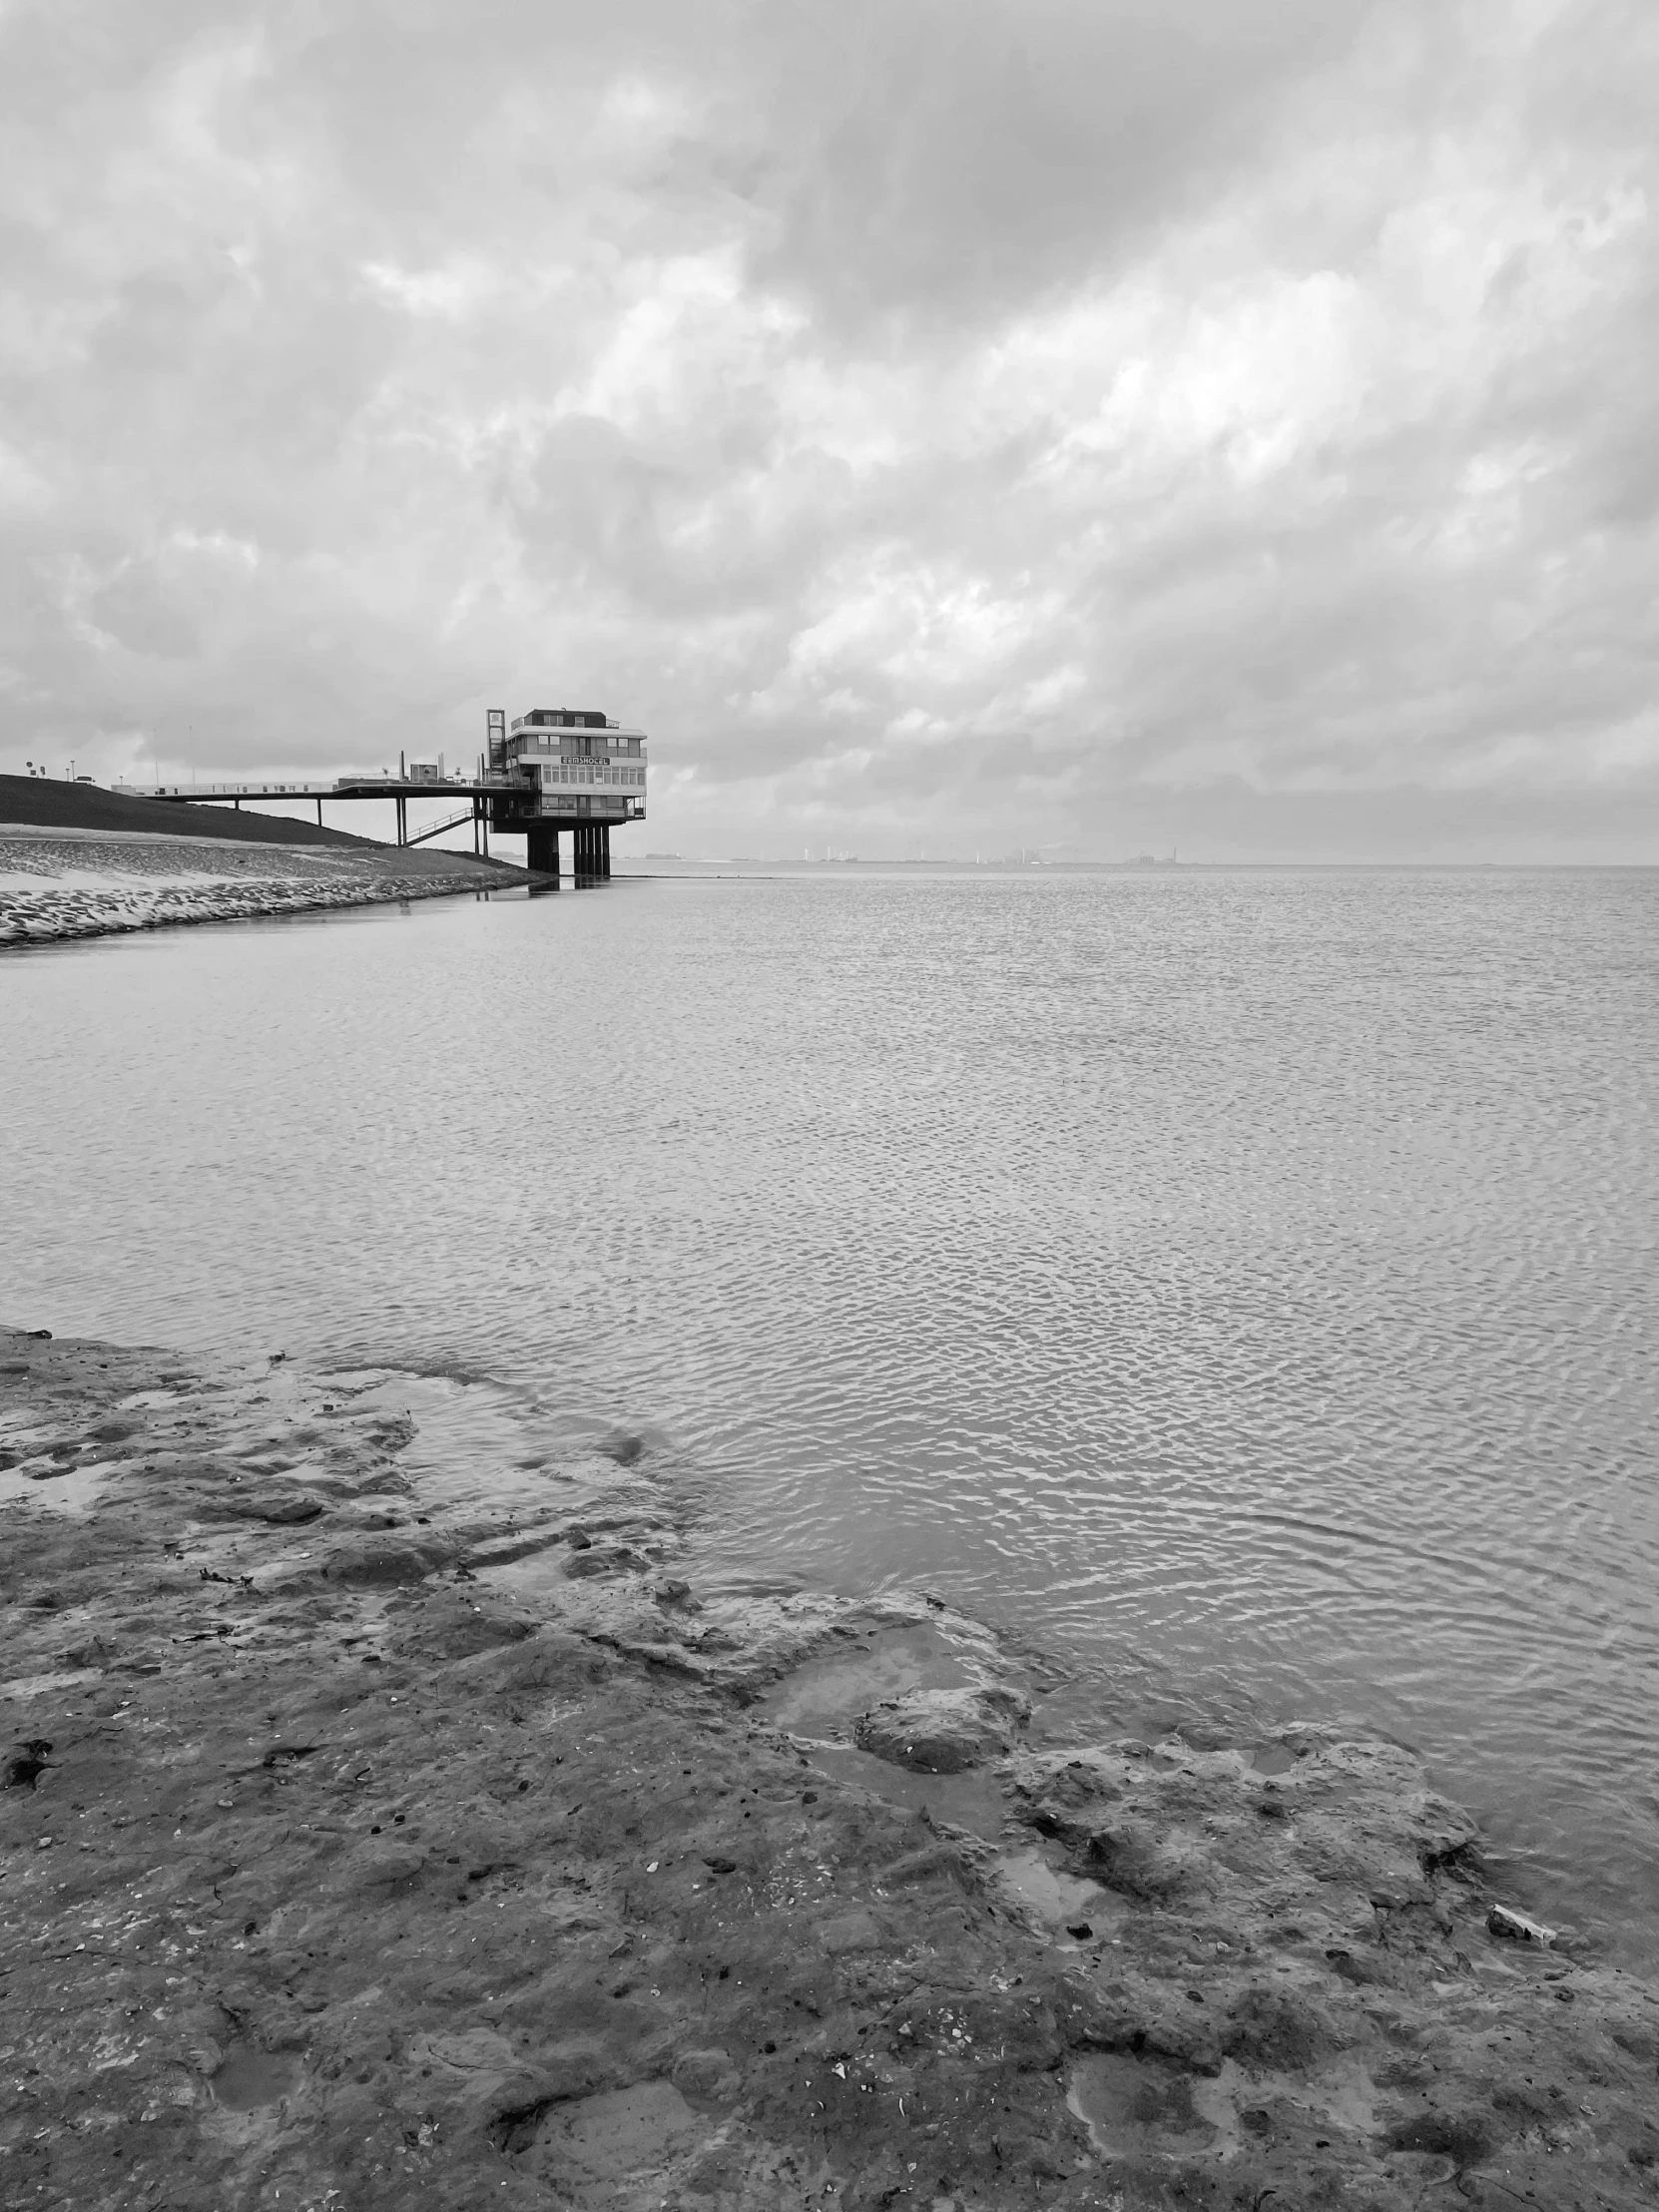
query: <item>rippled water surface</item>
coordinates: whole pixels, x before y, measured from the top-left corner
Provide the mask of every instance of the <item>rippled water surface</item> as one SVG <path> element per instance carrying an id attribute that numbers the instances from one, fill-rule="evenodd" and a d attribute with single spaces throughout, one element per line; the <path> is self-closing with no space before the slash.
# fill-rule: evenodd
<path id="1" fill-rule="evenodd" d="M 1076 1671 L 1058 1707 L 1138 1730 L 1182 1718 L 1242 1729 L 1292 1717 L 1360 1720 L 1413 1743 L 1499 1840 L 1538 1911 L 1619 1931 L 1626 1952 L 1659 1959 L 1659 1504 L 1654 1485 L 1659 878 L 1652 873 L 1226 872 L 964 878 L 821 872 L 797 877 L 617 882 L 604 891 L 164 934 L 3 956 L 7 1318 L 66 1332 L 448 1369 L 503 1384 L 525 1421 L 651 1424 L 700 1467 L 714 1497 L 703 1571 L 930 1586 L 1042 1643 Z"/>

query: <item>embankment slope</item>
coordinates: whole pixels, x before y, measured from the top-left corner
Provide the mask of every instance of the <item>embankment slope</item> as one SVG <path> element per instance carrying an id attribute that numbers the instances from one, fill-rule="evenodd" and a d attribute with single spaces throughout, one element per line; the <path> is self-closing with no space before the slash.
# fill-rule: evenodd
<path id="1" fill-rule="evenodd" d="M 527 885 L 539 879 L 521 869 L 449 851 L 378 845 L 350 838 L 324 844 L 186 836 L 0 824 L 0 947 L 191 923 L 256 918 L 308 910 L 491 891 Z"/>
<path id="2" fill-rule="evenodd" d="M 227 841 L 375 848 L 377 841 L 303 821 L 225 806 L 136 799 L 90 786 L 48 779 L 0 775 L 0 831 L 9 824 L 71 831 L 80 830 Z"/>

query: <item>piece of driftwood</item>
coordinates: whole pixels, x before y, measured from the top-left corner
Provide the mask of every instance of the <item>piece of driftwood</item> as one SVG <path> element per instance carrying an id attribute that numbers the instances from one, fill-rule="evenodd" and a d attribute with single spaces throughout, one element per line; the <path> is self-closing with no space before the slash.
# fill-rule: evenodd
<path id="1" fill-rule="evenodd" d="M 1535 1942 L 1546 1948 L 1554 1944 L 1558 1932 L 1500 1905 L 1493 1904 L 1489 1910 L 1486 1925 L 1491 1935 L 1515 1940 Z"/>

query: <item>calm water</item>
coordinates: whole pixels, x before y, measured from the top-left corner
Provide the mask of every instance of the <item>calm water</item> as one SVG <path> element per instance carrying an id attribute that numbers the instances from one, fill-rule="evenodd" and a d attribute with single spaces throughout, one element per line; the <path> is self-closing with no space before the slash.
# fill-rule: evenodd
<path id="1" fill-rule="evenodd" d="M 1096 877 L 831 876 L 625 883 L 559 897 L 191 931 L 3 956 L 6 1315 L 60 1332 L 449 1369 L 495 1380 L 527 1424 L 619 1419 L 660 1429 L 718 1498 L 703 1571 L 788 1576 L 841 1589 L 919 1581 L 1034 1637 L 1079 1670 L 1062 1703 L 1121 1731 L 1189 1717 L 1245 1728 L 1292 1717 L 1359 1720 L 1414 1744 L 1496 1835 L 1538 1911 L 1618 1932 L 1624 1955 L 1659 1959 L 1659 1505 L 1654 1484 L 1659 874 L 1245 872 Z"/>

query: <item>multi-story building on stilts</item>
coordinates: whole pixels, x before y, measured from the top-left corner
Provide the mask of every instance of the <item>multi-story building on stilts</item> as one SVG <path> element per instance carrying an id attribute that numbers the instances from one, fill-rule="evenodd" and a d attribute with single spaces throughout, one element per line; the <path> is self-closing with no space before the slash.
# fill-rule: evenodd
<path id="1" fill-rule="evenodd" d="M 560 872 L 560 831 L 570 830 L 572 870 L 578 880 L 603 881 L 610 876 L 610 830 L 646 818 L 646 738 L 642 731 L 624 729 L 596 710 L 536 709 L 508 724 L 503 710 L 487 714 L 487 753 L 477 758 L 475 776 L 448 768 L 441 753 L 434 762 L 411 762 L 401 755 L 397 769 L 345 774 L 329 781 L 265 780 L 113 787 L 119 793 L 187 804 L 230 804 L 237 809 L 266 800 L 314 804 L 320 829 L 325 801 L 393 803 L 398 846 L 423 843 L 471 821 L 475 849 L 488 850 L 488 830 L 526 836 L 528 868 L 557 878 Z M 410 832 L 407 812 L 410 801 L 465 799 L 465 809 Z"/>
<path id="2" fill-rule="evenodd" d="M 559 832 L 572 833 L 572 868 L 575 875 L 602 879 L 610 875 L 610 831 L 612 827 L 645 820 L 647 741 L 643 731 L 624 729 L 597 710 L 535 709 L 508 723 L 504 711 L 489 711 L 486 771 L 490 826 L 498 831 L 526 835 L 528 867 L 555 876 L 560 872 Z"/>

